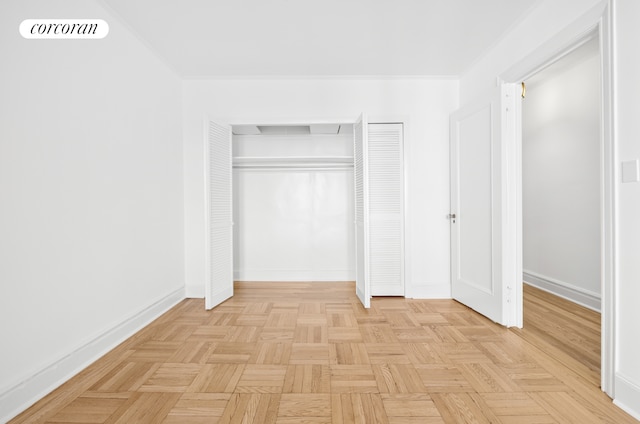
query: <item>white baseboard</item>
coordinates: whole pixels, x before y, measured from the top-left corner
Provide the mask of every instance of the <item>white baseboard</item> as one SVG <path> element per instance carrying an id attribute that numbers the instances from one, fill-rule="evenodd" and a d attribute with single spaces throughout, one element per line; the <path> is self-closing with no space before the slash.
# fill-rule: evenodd
<path id="1" fill-rule="evenodd" d="M 551 278 L 528 270 L 523 270 L 523 278 L 524 282 L 532 286 L 548 292 L 588 308 L 601 313 L 601 298 L 599 294 L 579 287 L 574 286 L 568 283 Z"/>
<path id="2" fill-rule="evenodd" d="M 101 357 L 184 299 L 185 289 L 181 288 L 162 298 L 108 330 L 94 339 L 64 356 L 15 385 L 5 390 L 0 393 L 0 422 L 6 422 L 19 414 Z"/>
<path id="3" fill-rule="evenodd" d="M 640 384 L 635 383 L 624 377 L 620 373 L 616 373 L 615 378 L 615 398 L 613 402 L 614 404 L 636 419 L 640 421 Z"/>
<path id="4" fill-rule="evenodd" d="M 286 282 L 309 281 L 351 281 L 355 280 L 355 273 L 353 270 L 343 269 L 307 270 L 300 270 L 282 269 L 278 270 L 262 269 L 255 269 L 251 270 L 234 270 L 234 280 L 239 281 L 263 281 Z"/>
<path id="5" fill-rule="evenodd" d="M 204 298 L 205 296 L 205 288 L 204 284 L 200 285 L 186 285 L 185 288 L 185 297 L 188 298 Z"/>
<path id="6" fill-rule="evenodd" d="M 406 298 L 423 299 L 452 299 L 451 286 L 449 282 L 442 284 L 430 284 L 426 283 L 418 284 L 414 284 L 408 287 Z"/>

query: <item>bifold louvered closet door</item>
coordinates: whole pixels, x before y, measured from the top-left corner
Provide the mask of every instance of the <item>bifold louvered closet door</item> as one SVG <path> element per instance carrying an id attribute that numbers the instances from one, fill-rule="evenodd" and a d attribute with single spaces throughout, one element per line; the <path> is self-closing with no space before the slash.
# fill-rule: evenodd
<path id="1" fill-rule="evenodd" d="M 362 115 L 358 121 L 354 124 L 354 186 L 355 208 L 355 235 L 356 257 L 356 293 L 365 308 L 369 308 L 371 295 L 370 290 L 369 269 L 368 206 L 368 186 L 367 169 L 368 131 L 366 116 Z"/>
<path id="2" fill-rule="evenodd" d="M 368 178 L 368 214 L 369 270 L 370 292 L 372 296 L 404 296 L 403 212 L 403 123 L 369 123 L 368 128 L 367 174 Z"/>
<path id="3" fill-rule="evenodd" d="M 364 307 L 370 307 L 370 296 L 404 296 L 404 229 L 403 212 L 404 194 L 403 167 L 403 123 L 381 124 L 368 124 L 364 115 L 354 126 L 354 165 L 356 224 L 356 292 Z"/>
<path id="4" fill-rule="evenodd" d="M 233 295 L 233 235 L 232 192 L 232 133 L 231 126 L 208 120 L 205 127 L 206 165 L 207 232 L 207 268 L 205 298 L 205 309 L 210 309 L 216 306 Z"/>

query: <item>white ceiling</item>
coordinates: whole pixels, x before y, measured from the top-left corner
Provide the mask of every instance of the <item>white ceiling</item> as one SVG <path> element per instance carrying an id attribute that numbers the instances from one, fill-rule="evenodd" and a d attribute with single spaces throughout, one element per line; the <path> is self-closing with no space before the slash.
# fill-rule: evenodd
<path id="1" fill-rule="evenodd" d="M 516 22 L 539 0 L 140 0 L 101 0 L 110 8 L 161 57 L 183 77 L 230 76 L 440 76 L 459 75 L 490 48 Z"/>

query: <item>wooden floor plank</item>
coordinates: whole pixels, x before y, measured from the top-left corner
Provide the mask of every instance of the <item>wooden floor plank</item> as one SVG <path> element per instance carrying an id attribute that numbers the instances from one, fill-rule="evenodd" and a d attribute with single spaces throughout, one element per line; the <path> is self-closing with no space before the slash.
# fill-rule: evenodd
<path id="1" fill-rule="evenodd" d="M 286 373 L 283 390 L 283 393 L 330 393 L 331 372 L 329 366 L 317 364 L 307 364 L 305 365 L 289 365 Z"/>
<path id="2" fill-rule="evenodd" d="M 421 300 L 392 297 L 373 298 L 371 309 L 364 309 L 356 297 L 353 283 L 247 283 L 236 283 L 235 296 L 208 312 L 200 298 L 185 300 L 10 422 L 13 423 L 153 423 L 178 424 L 225 423 L 335 424 L 358 423 L 421 424 L 448 423 L 492 423 L 515 424 L 573 422 L 636 423 L 599 390 L 600 322 L 599 314 L 525 285 L 525 324 L 523 329 L 505 329 L 453 300 Z"/>
<path id="3" fill-rule="evenodd" d="M 211 393 L 184 393 L 172 408 L 162 424 L 194 423 L 215 422 L 223 415 L 232 394 Z"/>
<path id="4" fill-rule="evenodd" d="M 147 423 L 161 422 L 166 418 L 170 411 L 180 398 L 180 394 L 176 393 L 135 393 L 130 399 L 104 422 L 107 424 L 121 424 L 138 423 L 142 422 Z"/>

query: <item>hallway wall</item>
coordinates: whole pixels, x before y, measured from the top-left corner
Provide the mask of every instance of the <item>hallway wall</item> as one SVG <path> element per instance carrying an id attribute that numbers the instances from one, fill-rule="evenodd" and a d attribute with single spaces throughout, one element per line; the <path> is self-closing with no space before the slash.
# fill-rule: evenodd
<path id="1" fill-rule="evenodd" d="M 527 81 L 527 97 L 522 101 L 523 224 L 523 257 L 524 281 L 599 311 L 601 286 L 600 199 L 600 62 L 597 37 Z"/>

